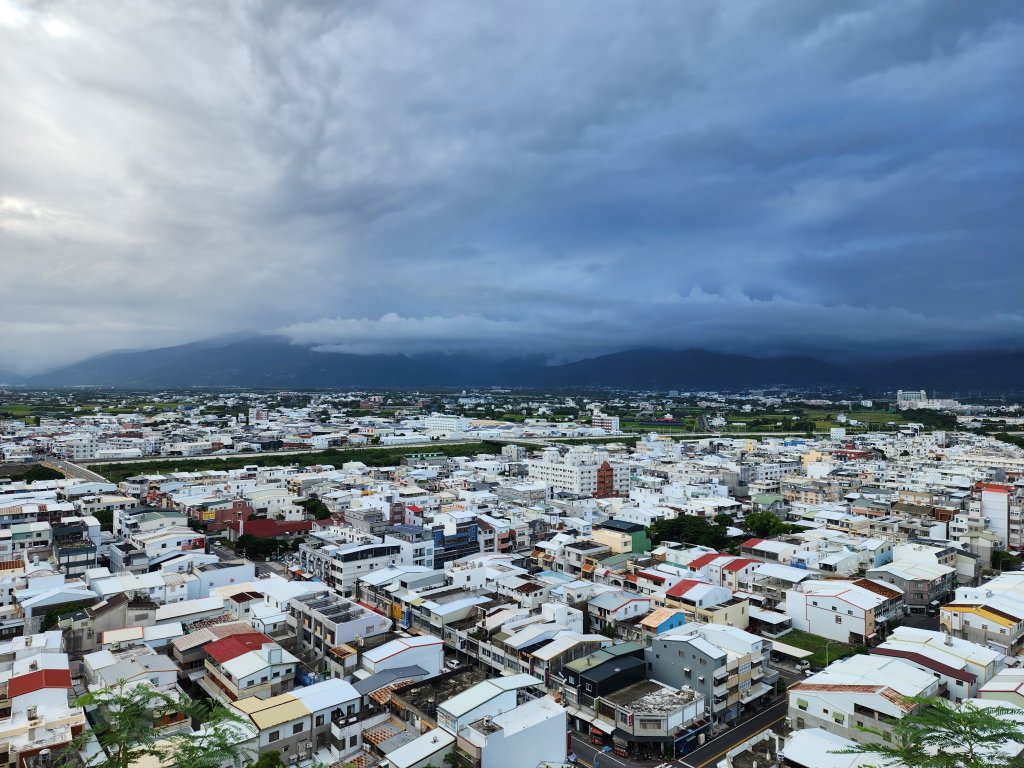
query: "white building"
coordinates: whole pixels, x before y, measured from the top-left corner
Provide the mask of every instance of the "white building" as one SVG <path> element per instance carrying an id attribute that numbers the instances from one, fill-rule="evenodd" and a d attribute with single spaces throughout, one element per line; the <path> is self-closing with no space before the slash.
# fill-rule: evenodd
<path id="1" fill-rule="evenodd" d="M 556 491 L 564 491 L 572 493 L 592 495 L 597 492 L 598 469 L 607 461 L 611 467 L 614 491 L 623 496 L 628 495 L 630 478 L 633 470 L 631 466 L 618 462 L 610 462 L 608 453 L 585 446 L 571 448 L 563 457 L 555 447 L 544 450 L 540 458 L 528 461 L 528 475 L 531 480 L 542 482 Z"/>
<path id="2" fill-rule="evenodd" d="M 791 619 L 793 628 L 842 643 L 867 643 L 886 622 L 903 617 L 903 592 L 897 587 L 868 580 L 853 581 L 807 580 L 786 592 L 785 612 Z"/>
<path id="3" fill-rule="evenodd" d="M 789 716 L 792 726 L 797 729 L 820 727 L 834 734 L 850 738 L 862 743 L 881 742 L 881 738 L 857 729 L 867 727 L 889 730 L 893 722 L 913 712 L 917 707 L 911 698 L 936 696 L 939 691 L 939 680 L 929 672 L 925 672 L 901 659 L 872 655 L 856 655 L 833 663 L 825 670 L 793 685 L 789 690 Z"/>
<path id="4" fill-rule="evenodd" d="M 940 682 L 940 694 L 956 703 L 977 696 L 980 688 L 993 678 L 1004 666 L 1006 658 L 1003 654 L 976 643 L 956 638 L 944 633 L 902 626 L 896 628 L 884 642 L 872 649 L 872 654 L 900 658 L 922 670 L 936 676 Z"/>
<path id="5" fill-rule="evenodd" d="M 536 766 L 546 762 L 556 765 L 563 765 L 566 755 L 566 711 L 549 696 L 531 700 L 512 710 L 501 713 L 493 717 L 483 717 L 469 724 L 458 736 L 458 744 L 467 753 L 479 760 L 480 768 L 520 768 L 524 766 Z"/>

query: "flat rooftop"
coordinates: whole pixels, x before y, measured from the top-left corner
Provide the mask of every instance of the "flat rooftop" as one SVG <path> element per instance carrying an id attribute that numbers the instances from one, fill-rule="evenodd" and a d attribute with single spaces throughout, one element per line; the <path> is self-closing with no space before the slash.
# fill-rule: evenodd
<path id="1" fill-rule="evenodd" d="M 693 702 L 700 695 L 692 689 L 672 689 L 654 681 L 644 680 L 630 685 L 604 697 L 605 699 L 622 707 L 631 709 L 640 714 L 670 714 Z"/>

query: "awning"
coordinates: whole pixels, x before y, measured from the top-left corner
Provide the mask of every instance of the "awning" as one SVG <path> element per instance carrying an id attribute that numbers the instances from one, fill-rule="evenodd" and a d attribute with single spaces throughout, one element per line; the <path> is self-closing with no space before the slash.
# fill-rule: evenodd
<path id="1" fill-rule="evenodd" d="M 705 718 L 692 724 L 682 731 L 676 734 L 673 740 L 677 743 L 681 741 L 688 740 L 694 737 L 699 733 L 710 727 L 711 721 Z"/>
<path id="2" fill-rule="evenodd" d="M 610 735 L 614 732 L 615 726 L 611 724 L 607 723 L 600 719 L 595 717 L 592 722 L 593 726 L 599 729 L 605 733 Z"/>
<path id="3" fill-rule="evenodd" d="M 790 616 L 776 612 L 764 610 L 759 608 L 751 607 L 749 613 L 750 618 L 768 624 L 778 625 L 788 623 L 792 620 Z"/>
<path id="4" fill-rule="evenodd" d="M 595 716 L 577 707 L 571 705 L 566 707 L 566 713 L 572 717 L 575 717 L 591 724 L 595 718 Z"/>
<path id="5" fill-rule="evenodd" d="M 747 703 L 763 695 L 771 690 L 770 687 L 762 683 L 760 683 L 751 686 L 740 698 L 741 703 Z"/>
<path id="6" fill-rule="evenodd" d="M 798 659 L 805 659 L 811 657 L 814 653 L 772 639 L 771 643 L 773 652 L 775 652 Z"/>

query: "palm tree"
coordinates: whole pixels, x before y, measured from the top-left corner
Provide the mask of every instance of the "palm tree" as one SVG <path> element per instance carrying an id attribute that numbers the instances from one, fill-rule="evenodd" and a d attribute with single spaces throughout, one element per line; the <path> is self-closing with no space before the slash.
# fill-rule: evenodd
<path id="1" fill-rule="evenodd" d="M 878 768 L 1024 768 L 1024 760 L 1006 750 L 1008 746 L 1019 751 L 1024 742 L 1024 710 L 1010 706 L 986 706 L 967 701 L 955 705 L 940 697 L 914 697 L 909 700 L 918 705 L 915 710 L 893 724 L 890 730 L 858 726 L 858 730 L 880 737 L 881 743 L 859 744 L 843 750 L 837 750 L 836 754 L 864 754 L 879 757 Z"/>

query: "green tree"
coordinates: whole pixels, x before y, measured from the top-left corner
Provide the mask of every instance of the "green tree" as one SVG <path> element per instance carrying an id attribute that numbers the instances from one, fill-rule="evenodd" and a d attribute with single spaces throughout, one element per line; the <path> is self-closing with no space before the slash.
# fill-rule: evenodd
<path id="1" fill-rule="evenodd" d="M 682 515 L 673 519 L 659 519 L 649 528 L 649 535 L 653 543 L 657 544 L 663 541 L 673 541 L 704 546 L 720 550 L 729 545 L 729 540 L 725 526 L 715 525 L 705 518 L 688 515 Z"/>
<path id="2" fill-rule="evenodd" d="M 746 529 L 755 536 L 759 538 L 771 538 L 789 532 L 790 527 L 786 524 L 776 515 L 769 511 L 756 511 L 747 515 L 744 522 Z"/>
<path id="3" fill-rule="evenodd" d="M 1004 754 L 1002 748 L 1009 742 L 1024 743 L 1024 726 L 1019 708 L 1006 706 L 984 707 L 969 701 L 954 705 L 944 699 L 935 697 L 916 697 L 909 700 L 918 705 L 917 709 L 894 723 L 890 732 L 871 727 L 857 727 L 861 731 L 883 738 L 882 743 L 860 744 L 835 753 L 871 755 L 879 759 L 878 768 L 1022 768 L 1024 761 Z"/>
<path id="4" fill-rule="evenodd" d="M 285 768 L 285 765 L 281 758 L 280 751 L 273 750 L 260 754 L 257 760 L 249 764 L 248 768 Z"/>
<path id="5" fill-rule="evenodd" d="M 21 477 L 26 482 L 31 482 L 61 479 L 64 477 L 62 473 L 42 465 L 35 465 L 28 468 Z"/>
<path id="6" fill-rule="evenodd" d="M 1021 558 L 1003 550 L 993 550 L 991 557 L 992 567 L 995 570 L 1015 570 L 1020 568 L 1021 564 Z"/>
<path id="7" fill-rule="evenodd" d="M 251 756 L 251 751 L 238 745 L 243 721 L 224 707 L 207 701 L 172 696 L 145 685 L 127 686 L 123 681 L 114 686 L 89 692 L 79 698 L 77 703 L 84 707 L 96 707 L 99 711 L 91 731 L 103 749 L 85 760 L 86 768 L 128 768 L 146 758 L 155 758 L 161 765 L 185 768 L 219 768 L 224 765 L 242 768 Z M 200 730 L 165 734 L 153 727 L 158 721 L 184 718 L 203 723 Z M 82 751 L 89 739 L 91 733 L 87 730 L 72 743 L 75 751 Z"/>
<path id="8" fill-rule="evenodd" d="M 78 611 L 93 604 L 95 600 L 85 600 L 67 603 L 51 608 L 44 616 L 41 627 L 44 632 L 56 627 L 61 617 Z"/>
<path id="9" fill-rule="evenodd" d="M 313 496 L 300 503 L 307 513 L 313 516 L 317 520 L 323 520 L 331 517 L 331 513 L 327 505 L 318 498 Z"/>
<path id="10" fill-rule="evenodd" d="M 113 532 L 113 512 L 110 510 L 99 510 L 94 513 L 94 515 L 99 522 L 102 531 Z"/>
<path id="11" fill-rule="evenodd" d="M 734 523 L 732 516 L 726 513 L 720 513 L 714 517 L 714 524 L 725 527 L 731 527 Z"/>

